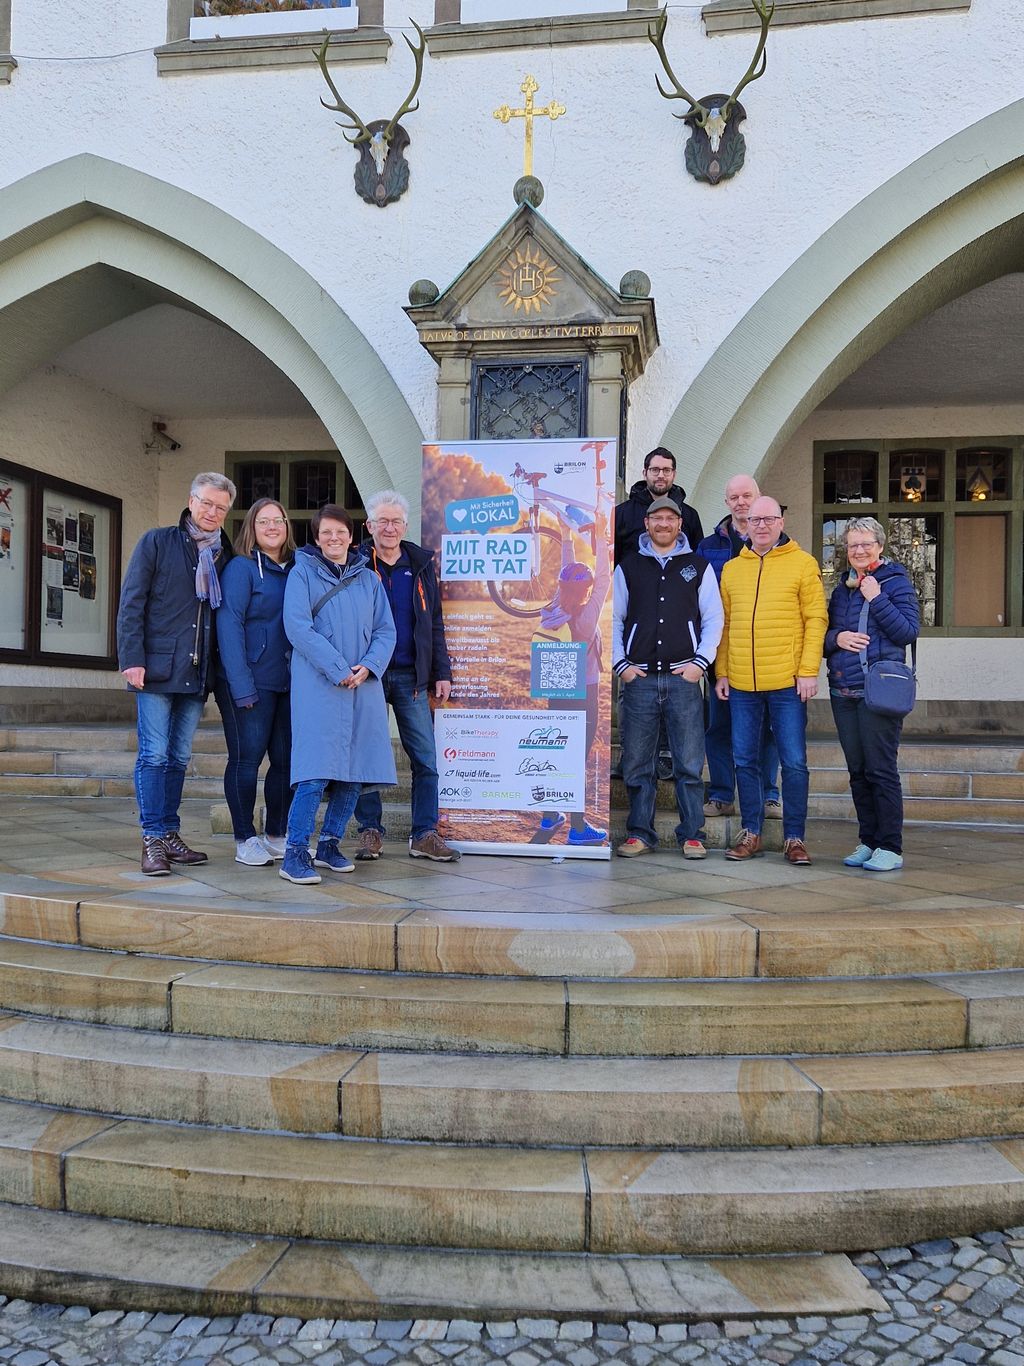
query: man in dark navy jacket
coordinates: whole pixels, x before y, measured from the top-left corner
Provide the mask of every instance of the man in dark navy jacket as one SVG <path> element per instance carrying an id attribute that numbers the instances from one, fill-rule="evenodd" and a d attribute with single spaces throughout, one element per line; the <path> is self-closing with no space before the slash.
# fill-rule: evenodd
<path id="1" fill-rule="evenodd" d="M 172 864 L 204 864 L 208 855 L 189 848 L 181 838 L 179 810 L 185 773 L 191 758 L 192 742 L 213 677 L 211 661 L 215 645 L 215 611 L 221 600 L 218 572 L 232 555 L 231 545 L 221 528 L 235 498 L 235 484 L 219 473 L 200 473 L 192 481 L 188 505 L 176 525 L 147 531 L 135 548 L 123 580 L 117 622 L 118 666 L 136 696 L 138 745 L 135 784 L 143 842 L 141 869 L 148 876 L 168 875 Z"/>
<path id="2" fill-rule="evenodd" d="M 438 862 L 456 862 L 461 855 L 438 834 L 438 777 L 429 694 L 432 687 L 436 700 L 444 703 L 451 693 L 451 668 L 445 638 L 439 590 L 432 555 L 403 536 L 408 524 L 408 500 L 393 490 L 384 490 L 367 498 L 367 527 L 374 541 L 367 551 L 367 563 L 379 575 L 388 595 L 397 634 L 395 650 L 382 680 L 386 699 L 394 712 L 402 745 L 410 759 L 412 774 L 410 856 Z M 354 812 L 360 834 L 356 860 L 375 860 L 382 854 L 384 830 L 382 801 L 378 791 L 363 793 Z"/>

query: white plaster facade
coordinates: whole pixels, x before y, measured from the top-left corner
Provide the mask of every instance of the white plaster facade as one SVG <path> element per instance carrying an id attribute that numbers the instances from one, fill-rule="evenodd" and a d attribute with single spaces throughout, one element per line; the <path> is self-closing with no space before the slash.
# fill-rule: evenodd
<path id="1" fill-rule="evenodd" d="M 647 41 L 565 44 L 537 50 L 483 50 L 426 58 L 418 112 L 409 116 L 411 189 L 383 211 L 359 201 L 351 188 L 355 155 L 320 102 L 323 82 L 314 64 L 158 75 L 154 50 L 168 39 L 166 0 L 11 0 L 11 49 L 18 67 L 0 94 L 0 211 L 8 186 L 83 153 L 141 173 L 221 210 L 294 263 L 355 327 L 393 385 L 377 384 L 379 405 L 409 405 L 405 444 L 437 434 L 437 370 L 402 310 L 411 281 L 425 276 L 445 287 L 513 211 L 511 187 L 522 171 L 522 124 L 503 126 L 491 116 L 500 103 L 515 103 L 526 71 L 539 80 L 538 103 L 557 97 L 569 112 L 536 125 L 535 171 L 547 190 L 541 213 L 613 285 L 630 268 L 651 276 L 662 344 L 630 392 L 628 466 L 634 478 L 644 452 L 671 432 L 682 476 L 708 527 L 718 518 L 723 472 L 696 455 L 672 418 L 722 346 L 776 283 L 831 229 L 841 244 L 845 219 L 867 197 L 957 134 L 1021 100 L 1019 0 L 973 0 L 969 8 L 779 28 L 769 38 L 767 75 L 745 91 L 747 163 L 735 179 L 713 188 L 693 181 L 682 168 L 686 131 L 654 87 L 658 59 Z M 78 480 L 125 498 L 125 559 L 143 526 L 175 517 L 192 471 L 221 464 L 227 449 L 298 449 L 329 444 L 334 425 L 298 365 L 290 375 L 311 405 L 307 414 L 251 419 L 243 413 L 203 418 L 159 407 L 150 412 L 51 369 L 41 368 L 0 398 L 0 455 Z M 750 449 L 747 468 L 759 470 L 762 484 L 790 504 L 790 529 L 810 545 L 810 460 L 813 440 L 869 432 L 979 436 L 1024 431 L 1024 385 L 1019 407 L 817 411 L 772 448 Z M 1019 632 L 1004 639 L 939 639 L 923 647 L 924 697 L 961 697 L 965 667 L 979 669 L 988 697 L 1024 700 L 1024 640 Z M 434 22 L 434 0 L 384 0 L 384 22 L 394 41 L 387 65 L 351 62 L 336 69 L 344 94 L 365 120 L 390 116 L 407 94 L 412 62 L 400 35 Z M 748 63 L 756 36 L 749 31 L 708 38 L 697 6 L 671 6 L 667 45 L 679 78 L 696 94 L 731 88 Z M 144 466 L 139 440 L 156 414 L 172 425 L 184 449 Z M 105 455 L 82 472 L 62 432 L 82 428 Z M 0 664 L 0 684 L 53 682 L 54 670 Z M 386 471 L 408 470 L 415 451 L 386 449 L 377 448 Z M 61 671 L 64 684 L 110 685 L 109 674 Z M 992 170 L 1015 170 L 1023 145 L 999 148 Z M 715 402 L 732 403 L 727 374 L 706 390 Z M 367 381 L 355 407 L 373 405 L 375 386 Z M 982 282 L 964 268 L 959 291 Z M 860 361 L 835 367 L 836 384 Z M 954 283 L 932 305 L 956 294 Z M 246 262 L 233 268 L 245 284 Z"/>

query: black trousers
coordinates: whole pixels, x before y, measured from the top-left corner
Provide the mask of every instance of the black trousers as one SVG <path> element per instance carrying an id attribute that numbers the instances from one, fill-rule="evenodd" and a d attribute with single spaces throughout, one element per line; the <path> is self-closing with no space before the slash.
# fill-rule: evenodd
<path id="1" fill-rule="evenodd" d="M 858 819 L 860 842 L 872 849 L 881 848 L 897 854 L 902 854 L 903 798 L 897 764 L 899 743 L 903 719 L 879 715 L 869 710 L 862 699 L 832 694 L 830 700 L 838 734 L 850 775 L 850 787 Z"/>

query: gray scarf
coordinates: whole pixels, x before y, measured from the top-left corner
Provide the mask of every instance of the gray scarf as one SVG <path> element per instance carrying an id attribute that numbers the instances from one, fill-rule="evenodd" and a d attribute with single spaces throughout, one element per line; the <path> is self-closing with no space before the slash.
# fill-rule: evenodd
<path id="1" fill-rule="evenodd" d="M 209 602 L 212 609 L 219 608 L 223 599 L 215 562 L 221 548 L 221 533 L 219 529 L 211 532 L 204 532 L 189 515 L 186 521 L 186 529 L 196 545 L 199 557 L 195 577 L 196 595 L 198 599 Z"/>

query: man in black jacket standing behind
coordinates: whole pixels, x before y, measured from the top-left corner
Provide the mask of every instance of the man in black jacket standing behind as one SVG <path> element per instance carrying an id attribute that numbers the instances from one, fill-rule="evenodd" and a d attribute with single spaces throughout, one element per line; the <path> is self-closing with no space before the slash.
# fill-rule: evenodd
<path id="1" fill-rule="evenodd" d="M 685 490 L 674 483 L 677 462 L 671 451 L 659 446 L 647 453 L 644 460 L 644 479 L 633 484 L 627 500 L 616 506 L 614 529 L 614 564 L 619 565 L 627 554 L 637 551 L 640 537 L 645 530 L 645 517 L 654 498 L 669 497 L 679 506 L 683 532 L 694 549 L 704 536 L 698 512 L 685 501 Z"/>
<path id="2" fill-rule="evenodd" d="M 204 708 L 215 641 L 214 617 L 221 600 L 218 572 L 232 555 L 231 545 L 221 528 L 235 498 L 235 485 L 218 473 L 200 473 L 192 481 L 188 505 L 176 525 L 146 531 L 135 548 L 123 580 L 117 622 L 118 666 L 136 696 L 138 749 L 134 778 L 143 842 L 141 869 L 148 876 L 168 875 L 173 863 L 192 865 L 207 862 L 207 855 L 192 849 L 181 839 L 179 809 L 194 734 Z"/>

